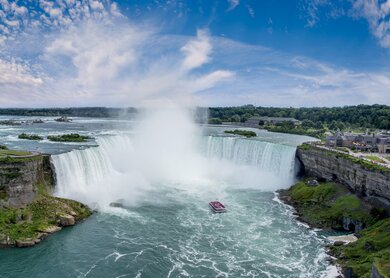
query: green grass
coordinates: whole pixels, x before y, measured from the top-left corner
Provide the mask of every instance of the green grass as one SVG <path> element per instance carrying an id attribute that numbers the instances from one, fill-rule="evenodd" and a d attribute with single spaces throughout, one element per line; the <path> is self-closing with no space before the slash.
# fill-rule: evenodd
<path id="1" fill-rule="evenodd" d="M 323 129 L 319 129 L 319 130 L 311 128 L 309 129 L 305 129 L 299 126 L 291 128 L 288 128 L 280 126 L 264 126 L 264 129 L 271 132 L 275 132 L 291 134 L 304 135 L 309 136 L 320 139 L 325 139 L 325 130 Z"/>
<path id="2" fill-rule="evenodd" d="M 75 220 L 77 221 L 86 218 L 92 213 L 86 206 L 76 201 L 53 197 L 49 195 L 52 188 L 51 179 L 51 174 L 47 172 L 42 172 L 39 176 L 39 180 L 34 186 L 37 192 L 36 199 L 31 203 L 21 208 L 12 208 L 5 206 L 0 209 L 0 241 L 9 238 L 12 240 L 28 240 L 36 238 L 39 232 L 46 228 L 54 225 L 58 225 L 60 216 L 76 213 Z M 6 157 L 0 161 L 12 163 L 16 161 L 24 161 L 34 159 L 42 159 L 42 155 L 37 155 L 32 157 Z M 2 175 L 8 175 L 10 179 L 20 171 L 18 165 L 12 165 L 8 168 L 3 165 Z M 7 200 L 6 185 L 0 183 L 0 199 Z M 10 153 L 15 154 L 15 152 Z"/>
<path id="3" fill-rule="evenodd" d="M 349 192 L 345 187 L 332 183 L 321 183 L 317 186 L 308 186 L 304 180 L 297 183 L 288 190 L 281 191 L 281 196 L 289 196 L 301 219 L 316 227 L 341 229 L 341 218 L 348 217 L 357 220 L 365 224 L 367 228 L 360 232 L 361 236 L 357 242 L 341 246 L 332 246 L 330 251 L 338 258 L 341 266 L 352 268 L 355 277 L 370 277 L 371 268 L 374 261 L 377 268 L 383 277 L 389 278 L 390 268 L 390 218 L 379 220 L 383 216 L 369 210 L 363 202 L 357 197 Z"/>
<path id="4" fill-rule="evenodd" d="M 362 222 L 368 225 L 372 224 L 374 221 L 374 216 L 371 216 L 370 212 L 358 197 L 349 193 L 348 189 L 333 183 L 321 183 L 317 186 L 307 186 L 304 181 L 300 181 L 284 193 L 290 196 L 297 210 L 301 215 L 302 219 L 312 225 L 321 228 L 327 228 L 342 229 L 341 222 L 343 217 L 348 217 Z"/>
<path id="5" fill-rule="evenodd" d="M 371 270 L 372 264 L 374 261 L 379 272 L 385 277 L 389 277 L 390 269 L 390 218 L 379 221 L 379 222 L 365 229 L 361 232 L 361 237 L 354 243 L 342 246 L 333 246 L 331 249 L 334 254 L 339 258 L 339 263 L 343 266 L 351 267 L 353 269 L 354 277 L 365 277 L 369 278 Z"/>
<path id="6" fill-rule="evenodd" d="M 369 155 L 371 156 L 366 156 L 364 157 L 373 161 L 375 161 L 381 163 L 386 163 L 383 159 L 377 156 Z"/>
<path id="7" fill-rule="evenodd" d="M 19 156 L 14 157 L 8 156 L 0 156 L 0 162 L 5 163 L 23 163 L 37 160 L 41 159 L 41 156 L 39 155 L 34 155 L 36 156 L 22 157 L 24 156 L 17 157 Z"/>
<path id="8" fill-rule="evenodd" d="M 232 134 L 248 137 L 256 137 L 257 135 L 254 131 L 242 130 L 234 129 L 236 130 L 229 130 L 223 131 L 228 134 Z"/>
<path id="9" fill-rule="evenodd" d="M 51 187 L 50 183 L 50 179 L 48 176 L 36 185 L 38 190 L 38 198 L 33 202 L 23 208 L 16 209 L 10 208 L 6 208 L 0 209 L 0 238 L 6 236 L 13 240 L 20 240 L 24 239 L 35 238 L 40 231 L 50 226 L 57 225 L 60 215 L 71 214 L 71 212 L 77 213 L 76 220 L 80 220 L 86 218 L 91 215 L 91 211 L 84 205 L 76 201 L 49 196 L 47 189 Z"/>
<path id="10" fill-rule="evenodd" d="M 349 153 L 349 149 L 345 147 L 336 147 L 337 150 L 347 153 Z"/>
<path id="11" fill-rule="evenodd" d="M 50 141 L 61 142 L 84 142 L 88 139 L 90 139 L 90 137 L 72 133 L 73 134 L 56 135 L 52 135 L 47 137 Z"/>
<path id="12" fill-rule="evenodd" d="M 30 134 L 23 133 L 18 136 L 19 139 L 34 140 L 43 140 L 43 137 L 37 135 L 31 134 Z"/>
<path id="13" fill-rule="evenodd" d="M 89 209 L 80 203 L 75 201 L 58 198 L 44 195 L 24 208 L 16 209 L 6 208 L 0 210 L 0 234 L 8 236 L 13 240 L 27 239 L 36 237 L 39 231 L 53 225 L 56 225 L 60 215 L 69 214 L 73 211 L 76 212 L 78 220 L 88 217 L 91 213 Z"/>
<path id="14" fill-rule="evenodd" d="M 31 155 L 31 152 L 22 151 L 12 150 L 4 149 L 0 149 L 0 156 L 22 156 Z"/>

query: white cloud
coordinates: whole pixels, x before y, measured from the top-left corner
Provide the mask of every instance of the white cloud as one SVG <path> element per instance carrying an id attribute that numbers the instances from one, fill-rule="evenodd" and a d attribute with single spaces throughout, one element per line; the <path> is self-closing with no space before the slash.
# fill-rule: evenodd
<path id="1" fill-rule="evenodd" d="M 14 0 L 10 1 L 6 0 L 0 0 L 0 26 L 8 26 L 7 32 L 0 30 L 0 36 L 4 36 L 6 41 L 9 38 L 14 39 L 22 33 L 45 31 L 45 29 L 49 28 L 57 29 L 76 25 L 86 20 L 95 20 L 108 23 L 117 18 L 122 17 L 122 15 L 117 7 L 116 3 L 109 0 L 85 0 L 81 1 L 67 0 L 60 0 L 56 1 L 42 0 L 36 1 L 40 9 L 35 6 L 34 1 L 21 2 Z M 24 6 L 20 3 L 26 4 Z"/>
<path id="2" fill-rule="evenodd" d="M 378 40 L 381 46 L 385 48 L 390 48 L 390 0 L 385 1 L 373 0 L 368 1 L 366 0 L 355 0 L 353 4 L 354 15 L 360 17 L 365 18 L 368 22 L 372 33 Z"/>
<path id="3" fill-rule="evenodd" d="M 188 42 L 186 45 L 181 48 L 181 50 L 185 55 L 185 59 L 183 62 L 183 67 L 186 69 L 193 69 L 201 66 L 209 61 L 209 56 L 212 50 L 212 47 L 210 41 L 209 36 L 205 30 L 197 30 L 197 38 Z"/>
<path id="4" fill-rule="evenodd" d="M 30 86 L 35 86 L 40 85 L 44 82 L 40 77 L 35 77 L 29 73 L 29 69 L 27 65 L 18 64 L 14 61 L 8 62 L 0 59 L 0 85 L 21 85 Z"/>
<path id="5" fill-rule="evenodd" d="M 46 95 L 46 103 L 61 103 L 61 105 L 95 105 L 128 106 L 148 105 L 173 100 L 188 104 L 193 102 L 193 94 L 212 87 L 233 77 L 235 73 L 225 70 L 205 71 L 201 67 L 209 62 L 212 48 L 210 36 L 206 30 L 199 30 L 196 37 L 161 36 L 145 26 L 140 27 L 126 23 L 116 24 L 114 30 L 110 24 L 105 24 L 94 21 L 87 21 L 80 25 L 69 28 L 54 36 L 45 47 L 41 62 L 43 67 L 51 71 L 51 80 L 47 80 L 45 87 L 41 93 Z"/>
<path id="6" fill-rule="evenodd" d="M 388 89 L 390 85 L 390 71 L 385 69 L 371 70 L 358 70 L 341 67 L 306 57 L 298 57 L 259 46 L 248 45 L 221 38 L 217 41 L 213 40 L 214 50 L 214 61 L 222 61 L 225 69 L 234 68 L 236 73 L 229 81 L 216 88 L 205 90 L 201 95 L 205 105 L 241 105 L 251 103 L 258 105 L 269 106 L 337 106 L 359 104 L 372 104 L 377 103 L 390 104 L 390 95 Z"/>

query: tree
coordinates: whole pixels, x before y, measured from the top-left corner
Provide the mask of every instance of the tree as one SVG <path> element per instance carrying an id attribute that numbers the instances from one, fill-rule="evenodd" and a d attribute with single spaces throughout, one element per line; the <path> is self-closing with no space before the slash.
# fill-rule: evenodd
<path id="1" fill-rule="evenodd" d="M 305 119 L 304 121 L 303 119 L 301 126 L 306 129 L 313 128 L 315 127 L 315 123 L 313 121 Z"/>
<path id="2" fill-rule="evenodd" d="M 241 121 L 241 117 L 238 115 L 236 114 L 234 115 L 230 118 L 231 122 L 240 122 Z"/>

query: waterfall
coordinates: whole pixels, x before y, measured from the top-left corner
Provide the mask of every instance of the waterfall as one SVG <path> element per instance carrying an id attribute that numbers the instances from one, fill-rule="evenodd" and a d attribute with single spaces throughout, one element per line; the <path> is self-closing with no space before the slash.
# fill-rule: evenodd
<path id="1" fill-rule="evenodd" d="M 83 150 L 76 150 L 66 153 L 52 156 L 57 178 L 56 195 L 76 199 L 90 204 L 94 202 L 103 205 L 120 199 L 133 203 L 146 197 L 148 192 L 158 190 L 161 184 L 193 190 L 197 188 L 205 190 L 222 184 L 232 186 L 257 188 L 264 190 L 273 190 L 290 185 L 294 178 L 295 147 L 235 137 L 205 136 L 199 137 L 193 150 L 185 144 L 182 148 L 176 144 L 158 144 L 159 140 L 155 140 L 155 144 L 149 144 L 141 143 L 131 135 L 118 135 L 101 137 L 97 139 L 98 147 L 93 147 Z"/>
<path id="2" fill-rule="evenodd" d="M 244 139 L 233 137 L 224 137 L 208 136 L 207 138 L 205 150 L 206 156 L 210 158 L 218 158 L 218 159 L 231 161 L 237 164 L 242 164 L 251 165 L 259 169 L 272 172 L 287 177 L 292 177 L 295 173 L 294 166 L 295 168 L 295 148 L 290 146 L 254 140 Z"/>

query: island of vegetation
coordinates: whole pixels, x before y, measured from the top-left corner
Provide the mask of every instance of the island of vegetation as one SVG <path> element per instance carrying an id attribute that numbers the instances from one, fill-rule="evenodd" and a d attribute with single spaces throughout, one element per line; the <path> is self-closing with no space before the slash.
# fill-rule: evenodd
<path id="1" fill-rule="evenodd" d="M 55 135 L 51 135 L 47 137 L 48 139 L 48 140 L 56 142 L 84 142 L 90 138 L 89 136 L 85 136 L 75 133 L 71 133 L 73 134 Z"/>
<path id="2" fill-rule="evenodd" d="M 60 230 L 63 227 L 71 226 L 89 216 L 91 212 L 88 207 L 76 201 L 50 196 L 53 186 L 52 170 L 50 164 L 50 157 L 46 155 L 20 151 L 9 150 L 4 146 L 0 146 L 0 247 L 27 247 L 35 245 L 50 234 Z"/>
<path id="3" fill-rule="evenodd" d="M 75 133 L 70 134 L 56 135 L 51 135 L 47 136 L 47 139 L 51 141 L 58 142 L 85 142 L 86 140 L 91 139 L 89 136 L 85 136 Z M 19 139 L 32 140 L 42 140 L 45 139 L 41 136 L 33 134 L 29 134 L 23 133 L 18 136 Z"/>
<path id="4" fill-rule="evenodd" d="M 23 133 L 18 136 L 19 139 L 34 140 L 43 140 L 43 137 L 42 137 L 38 135 L 30 134 Z"/>
<path id="5" fill-rule="evenodd" d="M 237 135 L 244 136 L 248 138 L 251 137 L 256 137 L 257 135 L 254 131 L 242 130 L 236 129 L 234 130 L 225 130 L 224 133 L 228 134 L 232 134 Z"/>

